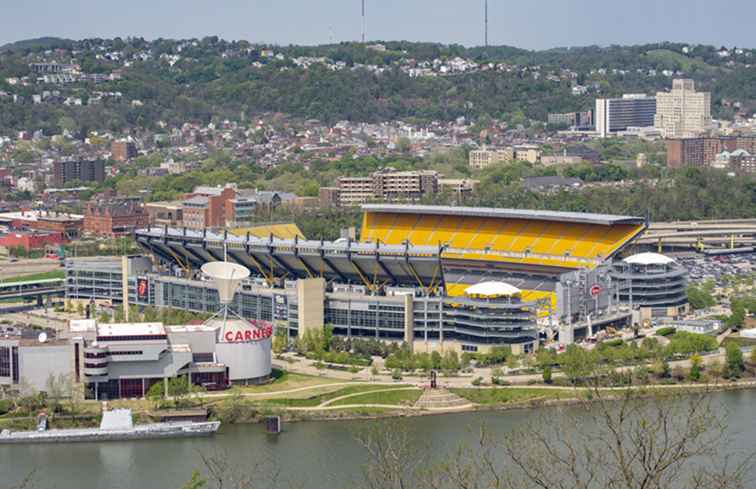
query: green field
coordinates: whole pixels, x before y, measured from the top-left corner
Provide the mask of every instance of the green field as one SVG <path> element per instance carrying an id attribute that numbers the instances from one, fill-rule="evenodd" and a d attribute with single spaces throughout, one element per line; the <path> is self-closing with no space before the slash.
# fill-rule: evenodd
<path id="1" fill-rule="evenodd" d="M 451 392 L 474 403 L 484 405 L 489 405 L 504 404 L 535 399 L 561 399 L 574 397 L 574 393 L 569 390 L 545 389 L 515 388 L 493 388 L 489 389 L 460 388 L 456 389 L 450 389 Z"/>
<path id="2" fill-rule="evenodd" d="M 336 401 L 329 405 L 334 406 L 361 404 L 401 405 L 411 406 L 417 401 L 422 393 L 421 389 L 414 389 L 412 390 L 395 390 L 384 392 L 371 392 L 343 399 Z"/>
<path id="3" fill-rule="evenodd" d="M 44 280 L 51 279 L 61 279 L 65 278 L 65 273 L 63 269 L 32 274 L 15 276 L 0 280 L 0 283 L 12 283 L 30 281 Z"/>

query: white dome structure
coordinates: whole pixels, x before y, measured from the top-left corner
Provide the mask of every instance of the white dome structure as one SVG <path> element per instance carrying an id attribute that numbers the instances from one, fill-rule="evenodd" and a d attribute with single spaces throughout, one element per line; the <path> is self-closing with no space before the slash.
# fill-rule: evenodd
<path id="1" fill-rule="evenodd" d="M 490 281 L 488 282 L 484 282 L 473 285 L 464 290 L 467 296 L 492 297 L 509 297 L 517 295 L 521 293 L 521 290 L 507 283 L 503 282 Z"/>
<path id="2" fill-rule="evenodd" d="M 675 262 L 675 260 L 669 257 L 657 253 L 645 252 L 646 253 L 641 253 L 628 257 L 623 260 L 626 263 L 636 265 L 667 265 Z"/>

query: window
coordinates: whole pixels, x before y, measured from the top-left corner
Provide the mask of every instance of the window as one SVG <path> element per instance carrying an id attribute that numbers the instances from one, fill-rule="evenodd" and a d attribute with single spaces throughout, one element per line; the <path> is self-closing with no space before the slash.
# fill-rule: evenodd
<path id="1" fill-rule="evenodd" d="M 11 349 L 8 347 L 0 347 L 0 377 L 11 377 Z"/>
<path id="2" fill-rule="evenodd" d="M 461 347 L 462 351 L 465 352 L 476 352 L 478 351 L 478 347 L 473 345 L 464 345 L 464 343 Z"/>
<path id="3" fill-rule="evenodd" d="M 11 352 L 11 362 L 12 366 L 13 380 L 12 378 L 14 384 L 18 384 L 20 380 L 19 364 L 18 351 L 18 347 L 12 347 Z"/>

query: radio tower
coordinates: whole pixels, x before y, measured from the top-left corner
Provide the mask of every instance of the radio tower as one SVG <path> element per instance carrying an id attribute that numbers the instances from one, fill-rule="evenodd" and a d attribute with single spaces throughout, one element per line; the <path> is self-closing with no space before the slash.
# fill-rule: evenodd
<path id="1" fill-rule="evenodd" d="M 366 15 L 365 0 L 362 0 L 361 5 L 362 3 L 362 31 L 361 40 L 364 45 L 366 38 Z"/>
<path id="2" fill-rule="evenodd" d="M 488 42 L 488 0 L 484 0 L 484 41 L 485 47 L 488 47 L 489 43 Z"/>

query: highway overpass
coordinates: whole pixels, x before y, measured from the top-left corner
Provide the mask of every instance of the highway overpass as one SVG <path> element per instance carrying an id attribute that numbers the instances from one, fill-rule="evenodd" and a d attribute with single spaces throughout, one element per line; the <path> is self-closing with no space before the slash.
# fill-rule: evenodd
<path id="1" fill-rule="evenodd" d="M 635 244 L 654 248 L 658 251 L 673 250 L 694 249 L 700 251 L 711 249 L 729 249 L 756 246 L 756 219 L 735 219 L 731 220 L 695 221 L 667 222 L 652 223 L 646 231 L 636 240 Z"/>

